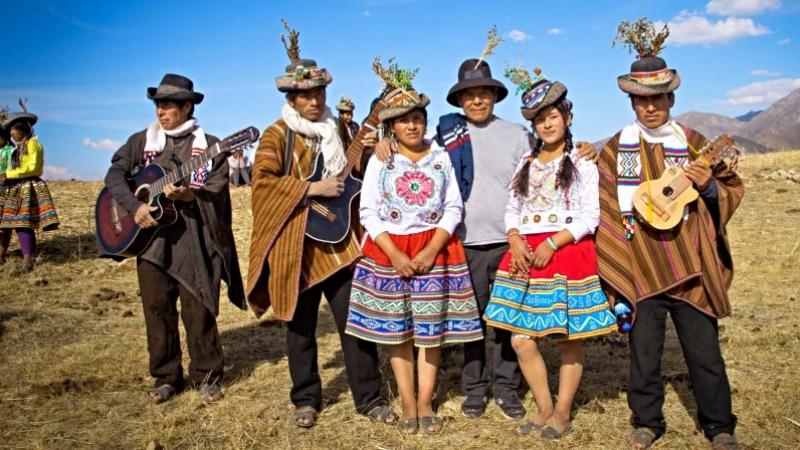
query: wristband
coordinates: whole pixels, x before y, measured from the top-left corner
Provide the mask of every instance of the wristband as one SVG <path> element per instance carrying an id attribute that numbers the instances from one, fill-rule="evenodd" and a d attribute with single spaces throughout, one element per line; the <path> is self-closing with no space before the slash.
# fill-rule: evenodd
<path id="1" fill-rule="evenodd" d="M 557 251 L 559 248 L 555 241 L 551 238 L 553 237 L 548 237 L 546 240 L 547 242 L 554 251 Z"/>

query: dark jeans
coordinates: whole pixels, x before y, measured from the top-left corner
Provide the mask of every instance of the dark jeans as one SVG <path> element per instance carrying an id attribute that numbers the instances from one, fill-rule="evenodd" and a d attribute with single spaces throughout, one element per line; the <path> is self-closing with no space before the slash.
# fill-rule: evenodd
<path id="1" fill-rule="evenodd" d="M 505 244 L 497 244 L 482 246 L 464 246 L 473 286 L 477 300 L 479 311 L 482 317 L 490 298 L 491 284 L 494 280 L 500 261 L 509 247 Z M 493 358 L 494 383 L 492 385 L 492 395 L 496 398 L 505 398 L 519 391 L 522 381 L 521 373 L 516 354 L 510 343 L 511 335 L 510 331 L 494 328 L 495 344 Z M 491 375 L 487 365 L 486 340 L 464 343 L 464 364 L 462 374 L 462 389 L 467 396 L 486 396 L 490 387 Z M 486 323 L 481 319 L 484 335 L 486 335 Z"/>
<path id="2" fill-rule="evenodd" d="M 156 380 L 156 386 L 169 383 L 179 389 L 183 388 L 184 382 L 178 324 L 177 298 L 181 301 L 180 317 L 184 325 L 190 358 L 189 371 L 190 384 L 211 383 L 221 382 L 224 367 L 223 354 L 216 323 L 214 315 L 182 285 L 159 267 L 149 262 L 140 259 L 136 262 L 147 334 L 150 373 Z"/>
<path id="3" fill-rule="evenodd" d="M 351 290 L 352 274 L 351 269 L 343 269 L 316 286 L 300 294 L 293 319 L 288 324 L 287 339 L 289 368 L 293 386 L 290 395 L 292 402 L 296 407 L 311 406 L 320 411 L 322 404 L 322 387 L 318 369 L 316 332 L 319 306 L 323 292 L 329 304 L 340 338 L 348 381 L 358 413 L 364 414 L 380 403 L 381 378 L 377 346 L 372 343 L 344 334 L 347 318 Z"/>
<path id="4" fill-rule="evenodd" d="M 645 300 L 637 305 L 636 320 L 630 334 L 630 371 L 628 403 L 634 415 L 634 426 L 639 427 L 649 427 L 660 437 L 667 429 L 662 411 L 664 400 L 664 384 L 661 372 L 661 362 L 665 337 L 666 317 L 668 312 L 675 326 L 687 366 L 698 411 L 698 420 L 707 438 L 711 439 L 719 433 L 733 434 L 736 423 L 736 416 L 732 414 L 731 393 L 724 363 L 719 346 L 717 320 L 703 314 L 685 302 L 662 297 Z"/>

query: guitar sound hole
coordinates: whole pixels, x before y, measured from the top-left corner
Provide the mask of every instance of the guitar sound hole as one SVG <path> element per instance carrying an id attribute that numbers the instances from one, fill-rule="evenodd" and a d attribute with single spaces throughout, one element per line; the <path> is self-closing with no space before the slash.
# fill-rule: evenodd
<path id="1" fill-rule="evenodd" d="M 674 192 L 673 188 L 669 186 L 665 186 L 662 191 L 663 195 L 667 197 L 671 197 L 671 196 Z"/>

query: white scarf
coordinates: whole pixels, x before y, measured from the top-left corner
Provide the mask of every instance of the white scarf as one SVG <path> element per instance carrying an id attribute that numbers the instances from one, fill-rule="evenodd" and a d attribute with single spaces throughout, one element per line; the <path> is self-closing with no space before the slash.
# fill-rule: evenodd
<path id="1" fill-rule="evenodd" d="M 336 121 L 332 114 L 330 109 L 326 106 L 322 115 L 318 121 L 312 122 L 302 117 L 291 105 L 285 104 L 282 109 L 281 116 L 291 130 L 304 136 L 320 140 L 321 151 L 324 159 L 323 177 L 330 177 L 338 175 L 344 168 L 347 163 L 345 152 L 339 135 Z"/>
<path id="2" fill-rule="evenodd" d="M 202 154 L 208 146 L 204 130 L 199 125 L 196 118 L 188 120 L 176 128 L 169 130 L 164 130 L 158 121 L 155 121 L 149 125 L 146 131 L 146 140 L 144 150 L 144 156 L 145 166 L 151 164 L 156 156 L 164 150 L 167 136 L 176 138 L 183 137 L 191 133 L 194 137 L 192 145 L 192 157 Z M 190 187 L 195 188 L 200 188 L 204 187 L 208 180 L 212 165 L 212 161 L 210 159 L 204 166 L 197 169 L 191 174 Z"/>
<path id="3" fill-rule="evenodd" d="M 671 118 L 663 125 L 654 129 L 650 129 L 637 120 L 632 124 L 627 126 L 621 131 L 617 161 L 617 169 L 618 177 L 617 188 L 620 210 L 623 216 L 632 214 L 633 208 L 633 196 L 640 183 L 642 168 L 640 150 L 640 135 L 648 144 L 662 144 L 666 165 L 685 168 L 688 163 L 688 152 L 687 139 L 682 127 Z"/>

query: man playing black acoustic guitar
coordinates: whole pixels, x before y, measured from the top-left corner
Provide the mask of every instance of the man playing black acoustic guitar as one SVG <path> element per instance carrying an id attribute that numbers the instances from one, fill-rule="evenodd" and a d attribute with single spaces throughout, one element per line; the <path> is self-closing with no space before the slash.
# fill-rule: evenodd
<path id="1" fill-rule="evenodd" d="M 203 401 L 210 403 L 223 398 L 220 384 L 223 374 L 223 355 L 215 318 L 219 311 L 220 280 L 227 282 L 229 299 L 240 308 L 244 307 L 244 291 L 231 226 L 231 205 L 228 187 L 228 165 L 225 157 L 218 157 L 193 172 L 186 185 L 167 185 L 163 192 L 166 198 L 173 201 L 178 212 L 177 222 L 157 231 L 149 246 L 137 258 L 137 270 L 147 333 L 150 373 L 155 379 L 155 386 L 147 393 L 153 403 L 166 402 L 185 387 L 181 358 L 176 301 L 180 296 L 181 306 L 180 315 L 185 327 L 191 361 L 189 367 L 189 383 L 198 386 Z M 105 182 L 115 202 L 124 210 L 134 215 L 136 224 L 143 229 L 158 225 L 150 213 L 157 208 L 142 202 L 131 192 L 127 179 L 138 170 L 150 164 L 159 164 L 169 172 L 218 141 L 215 137 L 205 134 L 193 116 L 195 105 L 202 101 L 204 95 L 194 91 L 192 81 L 180 75 L 166 74 L 159 87 L 148 88 L 148 98 L 155 103 L 157 120 L 146 129 L 132 135 L 114 155 Z"/>

